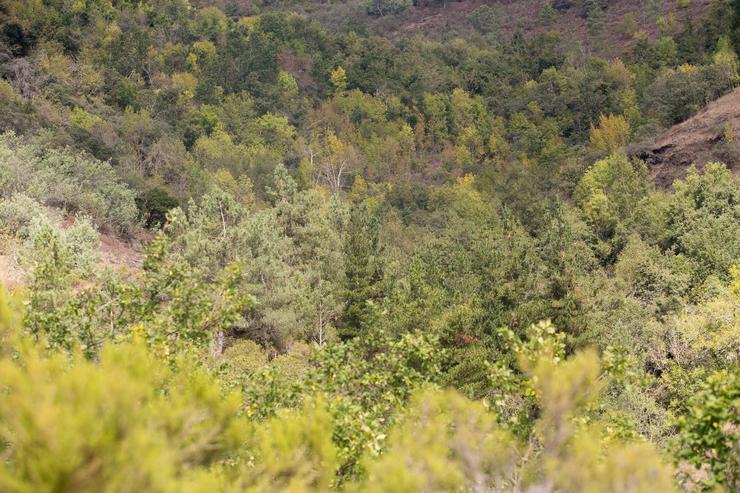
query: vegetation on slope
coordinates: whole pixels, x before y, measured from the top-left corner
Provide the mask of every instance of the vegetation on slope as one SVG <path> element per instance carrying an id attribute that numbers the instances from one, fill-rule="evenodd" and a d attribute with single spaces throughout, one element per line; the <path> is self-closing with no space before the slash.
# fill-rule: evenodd
<path id="1" fill-rule="evenodd" d="M 615 59 L 586 54 L 602 32 L 598 19 L 620 2 L 541 2 L 552 29 L 510 33 L 496 28 L 498 11 L 478 8 L 471 22 L 481 34 L 452 40 L 397 36 L 392 40 L 347 27 L 330 30 L 281 6 L 229 2 L 59 0 L 5 2 L 0 11 L 0 253 L 14 255 L 27 272 L 24 288 L 0 292 L 0 491 L 347 491 L 507 491 L 535 492 L 737 491 L 740 487 L 740 183 L 724 163 L 709 163 L 662 189 L 653 186 L 648 165 L 627 153 L 738 84 L 736 2 L 702 3 L 703 23 L 675 22 L 687 2 L 645 2 L 637 30 Z M 100 266 L 99 234 L 148 239 L 141 267 L 125 272 Z M 583 11 L 590 29 L 579 42 L 559 33 L 565 4 Z M 404 15 L 397 7 L 364 10 L 357 16 Z"/>

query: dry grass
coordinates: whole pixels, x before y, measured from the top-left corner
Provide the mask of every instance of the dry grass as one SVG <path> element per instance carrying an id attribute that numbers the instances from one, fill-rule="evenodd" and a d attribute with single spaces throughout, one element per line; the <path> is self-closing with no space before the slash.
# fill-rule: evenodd
<path id="1" fill-rule="evenodd" d="M 740 176 L 740 87 L 710 104 L 693 117 L 673 127 L 656 139 L 650 149 L 639 154 L 641 158 L 646 160 L 650 166 L 652 175 L 657 185 L 662 188 L 666 188 L 678 178 L 683 178 L 689 166 L 694 163 L 700 170 L 707 162 L 718 161 L 724 162 L 732 171 L 735 176 Z M 728 141 L 728 136 L 734 136 L 734 140 Z"/>

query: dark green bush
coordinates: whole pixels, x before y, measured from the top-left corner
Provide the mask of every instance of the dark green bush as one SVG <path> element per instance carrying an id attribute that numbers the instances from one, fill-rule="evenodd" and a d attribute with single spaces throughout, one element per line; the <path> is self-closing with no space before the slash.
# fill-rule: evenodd
<path id="1" fill-rule="evenodd" d="M 136 200 L 136 202 L 140 212 L 140 216 L 143 220 L 146 227 L 151 228 L 164 225 L 166 218 L 168 212 L 179 205 L 178 199 L 174 197 L 164 190 L 160 188 L 153 188 L 142 193 Z"/>

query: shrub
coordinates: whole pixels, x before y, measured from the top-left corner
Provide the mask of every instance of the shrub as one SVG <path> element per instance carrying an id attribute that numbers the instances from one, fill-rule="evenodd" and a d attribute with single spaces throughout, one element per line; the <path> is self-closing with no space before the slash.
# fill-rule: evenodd
<path id="1" fill-rule="evenodd" d="M 43 149 L 34 142 L 26 143 L 11 133 L 0 135 L 0 195 L 8 196 L 21 192 L 44 205 L 58 207 L 72 213 L 80 212 L 88 216 L 98 225 L 125 234 L 130 233 L 137 224 L 137 211 L 134 192 L 126 185 L 120 182 L 110 164 L 70 149 Z"/>
<path id="2" fill-rule="evenodd" d="M 0 408 L 0 445 L 4 458 L 0 465 L 0 491 L 52 491 L 65 484 L 77 492 L 111 491 L 218 491 L 218 475 L 211 468 L 222 463 L 227 456 L 236 452 L 248 435 L 247 423 L 239 417 L 240 400 L 237 394 L 224 394 L 215 380 L 191 361 L 182 361 L 176 370 L 149 354 L 141 343 L 105 348 L 99 363 L 86 361 L 79 356 L 68 359 L 62 354 L 47 358 L 34 353 L 22 355 L 23 364 L 14 364 L 9 358 L 0 360 L 0 380 L 3 384 L 3 404 Z"/>
<path id="3" fill-rule="evenodd" d="M 37 201 L 22 193 L 18 193 L 7 199 L 0 200 L 0 232 L 10 236 L 27 237 L 29 225 L 34 218 L 46 216 L 47 212 Z"/>
<path id="4" fill-rule="evenodd" d="M 37 216 L 32 218 L 27 227 L 27 238 L 20 256 L 21 262 L 31 269 L 35 277 L 43 275 L 42 271 L 47 270 L 51 271 L 58 270 L 61 275 L 66 272 L 84 277 L 90 274 L 98 259 L 98 234 L 88 217 L 75 217 L 75 222 L 71 227 L 64 229 L 47 216 Z"/>
<path id="5" fill-rule="evenodd" d="M 366 10 L 369 15 L 380 16 L 398 14 L 402 12 L 411 5 L 411 0 L 368 0 L 366 4 Z"/>
<path id="6" fill-rule="evenodd" d="M 716 373 L 709 377 L 705 385 L 690 401 L 688 414 L 678 420 L 679 436 L 679 456 L 698 466 L 708 463 L 711 473 L 707 486 L 725 485 L 728 491 L 737 491 L 740 486 L 740 372 L 734 371 L 724 371 Z"/>
<path id="7" fill-rule="evenodd" d="M 494 32 L 498 30 L 500 26 L 500 22 L 498 10 L 494 7 L 483 5 L 473 11 L 469 16 L 469 20 L 473 27 L 482 33 L 486 34 Z"/>
<path id="8" fill-rule="evenodd" d="M 165 225 L 167 213 L 171 210 L 179 206 L 179 201 L 174 197 L 165 191 L 159 188 L 154 188 L 145 192 L 138 197 L 136 201 L 140 214 L 147 228 Z"/>

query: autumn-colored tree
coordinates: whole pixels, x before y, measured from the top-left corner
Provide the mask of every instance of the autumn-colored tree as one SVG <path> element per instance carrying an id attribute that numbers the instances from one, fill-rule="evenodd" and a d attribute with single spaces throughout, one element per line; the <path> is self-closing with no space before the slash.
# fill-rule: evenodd
<path id="1" fill-rule="evenodd" d="M 618 151 L 625 147 L 629 142 L 631 135 L 630 125 L 623 115 L 606 115 L 602 114 L 599 118 L 599 126 L 591 126 L 590 135 L 590 142 L 592 146 L 596 151 L 607 154 Z"/>

